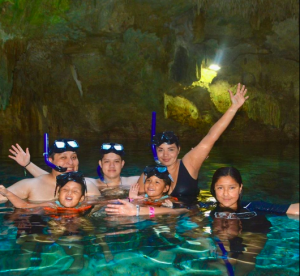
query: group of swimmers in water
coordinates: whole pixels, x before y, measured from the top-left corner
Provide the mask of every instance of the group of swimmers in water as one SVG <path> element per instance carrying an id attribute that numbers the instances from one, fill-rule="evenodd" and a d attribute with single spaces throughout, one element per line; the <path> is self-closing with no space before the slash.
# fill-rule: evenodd
<path id="1" fill-rule="evenodd" d="M 99 197 L 107 189 L 120 187 L 129 189 L 129 197 L 125 199 L 117 199 L 106 202 L 105 212 L 109 215 L 137 216 L 165 214 L 187 212 L 199 203 L 197 199 L 199 191 L 197 178 L 201 167 L 213 146 L 228 126 L 239 109 L 248 98 L 246 87 L 238 84 L 236 93 L 229 91 L 232 104 L 224 114 L 213 126 L 204 138 L 179 161 L 178 157 L 180 150 L 179 139 L 171 130 L 153 136 L 152 142 L 155 147 L 160 165 L 146 166 L 141 176 L 124 177 L 120 176 L 124 163 L 124 149 L 121 144 L 105 143 L 101 146 L 101 157 L 99 162 L 103 175 L 103 180 L 85 177 L 79 171 L 79 161 L 77 155 L 78 145 L 76 141 L 68 139 L 56 140 L 49 148 L 49 159 L 56 167 L 65 168 L 65 173 L 54 169 L 49 173 L 43 170 L 30 161 L 30 156 L 28 148 L 24 151 L 18 144 L 10 149 L 12 155 L 8 156 L 17 162 L 32 174 L 35 178 L 28 178 L 20 181 L 7 188 L 0 184 L 0 201 L 8 199 L 16 208 L 27 208 L 42 207 L 55 210 L 76 210 L 83 211 L 89 210 L 93 202 L 91 199 L 94 195 Z M 215 217 L 247 216 L 248 213 L 259 211 L 272 212 L 280 214 L 292 214 L 299 215 L 299 204 L 276 205 L 263 202 L 257 202 L 245 203 L 241 201 L 243 185 L 241 176 L 238 170 L 232 167 L 224 167 L 218 169 L 213 176 L 211 188 L 211 194 L 216 198 L 217 206 L 213 213 Z"/>

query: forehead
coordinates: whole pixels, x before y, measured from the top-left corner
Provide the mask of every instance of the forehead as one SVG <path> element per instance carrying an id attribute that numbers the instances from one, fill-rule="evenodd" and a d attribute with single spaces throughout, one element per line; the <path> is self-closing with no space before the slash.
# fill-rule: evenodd
<path id="1" fill-rule="evenodd" d="M 163 149 L 172 148 L 177 148 L 177 146 L 174 142 L 173 144 L 162 143 L 162 144 L 157 147 L 160 148 L 165 148 Z"/>
<path id="2" fill-rule="evenodd" d="M 163 179 L 160 178 L 154 175 L 153 175 L 150 177 L 146 178 L 146 180 L 151 179 L 149 180 L 156 181 L 163 182 Z"/>
<path id="3" fill-rule="evenodd" d="M 103 159 L 101 160 L 122 160 L 120 155 L 116 154 L 112 152 L 110 153 L 108 153 L 103 155 Z"/>
<path id="4" fill-rule="evenodd" d="M 77 153 L 73 151 L 64 151 L 66 152 L 59 153 L 55 153 L 54 157 L 55 155 L 55 157 L 58 156 L 56 157 L 65 156 L 77 156 Z"/>
<path id="5" fill-rule="evenodd" d="M 216 185 L 238 185 L 239 187 L 239 183 L 237 183 L 235 179 L 230 176 L 222 176 L 222 178 L 221 176 L 215 184 Z"/>

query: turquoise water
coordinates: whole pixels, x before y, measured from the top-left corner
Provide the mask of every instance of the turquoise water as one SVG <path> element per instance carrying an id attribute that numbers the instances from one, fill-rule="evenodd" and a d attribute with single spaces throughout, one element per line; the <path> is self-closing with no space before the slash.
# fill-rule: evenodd
<path id="1" fill-rule="evenodd" d="M 214 238 L 214 228 L 209 217 L 201 213 L 177 216 L 157 216 L 153 218 L 119 217 L 108 217 L 102 212 L 97 212 L 94 216 L 69 219 L 62 219 L 41 215 L 38 211 L 34 214 L 25 213 L 21 210 L 15 211 L 6 204 L 0 204 L 0 275 L 164 275 L 228 275 L 221 252 Z M 245 200 L 264 200 L 275 203 L 299 202 L 299 145 L 218 143 L 204 164 L 199 175 L 199 185 L 203 190 L 208 190 L 211 177 L 215 169 L 221 166 L 235 165 L 243 173 Z M 233 264 L 235 275 L 299 275 L 299 217 L 276 216 L 268 215 L 267 219 L 271 222 L 272 226 L 268 233 L 260 233 L 250 232 L 246 229 L 241 229 L 234 234 L 242 240 L 243 247 L 248 249 L 236 258 L 240 261 Z M 122 175 L 138 175 L 144 166 L 153 162 L 147 141 L 117 141 L 124 144 L 126 151 L 126 164 Z M 77 139 L 81 146 L 80 156 L 80 170 L 90 177 L 96 177 L 99 144 L 105 141 L 95 138 L 83 139 L 79 137 Z M 24 177 L 23 170 L 7 157 L 9 144 L 3 140 L 0 152 L 0 171 L 2 182 L 6 187 Z M 24 138 L 19 141 L 22 146 L 29 145 L 33 161 L 45 168 L 41 154 L 43 147 L 42 143 L 32 143 L 37 140 Z M 181 156 L 195 144 L 184 143 Z M 228 241 L 223 239 L 224 246 L 229 251 Z"/>

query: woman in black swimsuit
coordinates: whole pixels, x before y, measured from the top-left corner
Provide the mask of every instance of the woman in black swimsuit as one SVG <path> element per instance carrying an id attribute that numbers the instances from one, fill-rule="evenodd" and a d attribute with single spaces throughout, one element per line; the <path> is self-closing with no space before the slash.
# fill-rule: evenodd
<path id="1" fill-rule="evenodd" d="M 158 135 L 153 139 L 156 146 L 157 156 L 162 165 L 166 166 L 173 180 L 172 184 L 168 193 L 170 195 L 177 198 L 181 201 L 192 203 L 196 201 L 199 192 L 197 180 L 200 168 L 207 157 L 214 144 L 225 130 L 233 119 L 238 110 L 248 98 L 248 96 L 246 96 L 247 90 L 244 85 L 238 84 L 236 94 L 229 90 L 231 101 L 231 105 L 221 118 L 215 123 L 206 136 L 202 139 L 198 145 L 191 150 L 180 160 L 178 158 L 180 148 L 177 136 L 170 132 L 165 132 L 160 135 Z M 107 213 L 112 214 L 127 214 L 134 215 L 138 212 L 130 205 L 123 203 L 123 205 L 108 205 Z M 142 175 L 139 180 L 140 188 L 139 192 L 144 194 L 144 176 Z M 141 207 L 140 214 L 145 214 L 150 211 L 144 209 L 147 207 Z M 156 208 L 159 213 L 163 212 L 163 210 Z"/>

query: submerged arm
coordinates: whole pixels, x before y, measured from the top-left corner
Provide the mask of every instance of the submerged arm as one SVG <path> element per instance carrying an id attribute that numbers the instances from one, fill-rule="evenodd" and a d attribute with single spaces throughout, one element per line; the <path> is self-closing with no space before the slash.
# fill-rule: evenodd
<path id="1" fill-rule="evenodd" d="M 228 91 L 230 95 L 231 101 L 231 106 L 224 114 L 211 128 L 206 136 L 201 140 L 199 144 L 185 155 L 182 160 L 192 177 L 197 178 L 199 170 L 202 164 L 207 157 L 214 144 L 219 138 L 229 125 L 236 114 L 238 110 L 244 103 L 248 98 L 248 96 L 245 97 L 247 90 L 243 84 L 242 88 L 238 83 L 237 91 L 235 96 L 232 91 Z"/>
<path id="2" fill-rule="evenodd" d="M 18 143 L 15 147 L 13 144 L 9 150 L 12 155 L 9 155 L 8 157 L 14 160 L 21 166 L 28 170 L 30 174 L 31 174 L 35 177 L 37 177 L 44 174 L 48 174 L 48 172 L 42 169 L 30 161 L 30 155 L 29 150 L 30 149 L 26 148 L 26 153 Z"/>

